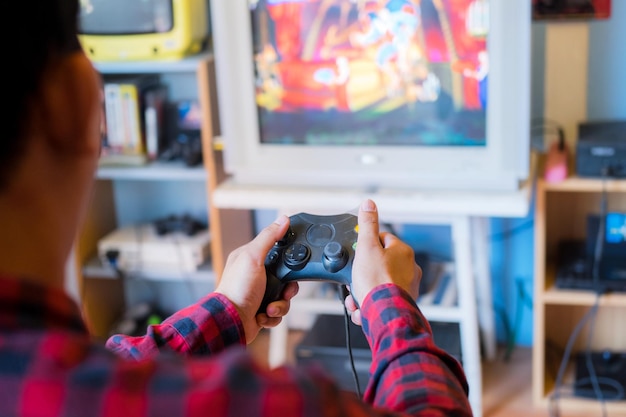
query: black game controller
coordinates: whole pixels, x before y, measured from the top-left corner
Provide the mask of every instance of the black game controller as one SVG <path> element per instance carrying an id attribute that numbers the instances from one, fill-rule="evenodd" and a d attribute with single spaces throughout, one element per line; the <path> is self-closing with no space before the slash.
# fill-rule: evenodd
<path id="1" fill-rule="evenodd" d="M 161 236 L 173 232 L 180 231 L 189 236 L 193 236 L 198 232 L 207 228 L 204 224 L 188 215 L 179 216 L 173 215 L 169 215 L 169 216 L 155 220 L 154 225 L 157 235 Z"/>
<path id="2" fill-rule="evenodd" d="M 265 312 L 267 305 L 272 302 L 280 299 L 283 290 L 288 283 L 294 281 L 326 281 L 350 286 L 352 277 L 352 264 L 354 257 L 357 239 L 357 216 L 349 214 L 322 216 L 300 213 L 290 217 L 290 226 L 284 237 L 275 244 L 266 257 L 265 264 L 267 283 L 265 295 L 258 312 Z"/>

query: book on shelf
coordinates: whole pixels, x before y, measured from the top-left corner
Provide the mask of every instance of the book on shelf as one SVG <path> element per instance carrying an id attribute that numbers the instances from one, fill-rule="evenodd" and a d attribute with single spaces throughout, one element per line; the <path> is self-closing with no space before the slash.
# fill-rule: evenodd
<path id="1" fill-rule="evenodd" d="M 145 136 L 146 150 L 147 156 L 150 161 L 156 160 L 166 147 L 166 123 L 167 117 L 168 89 L 166 85 L 160 84 L 146 91 L 144 95 L 144 114 Z"/>
<path id="2" fill-rule="evenodd" d="M 160 104 L 159 100 L 163 99 L 164 86 L 159 83 L 158 75 L 154 74 L 132 76 L 115 76 L 106 78 L 103 87 L 103 103 L 102 150 L 100 160 L 100 166 L 117 165 L 142 165 L 147 163 L 150 159 L 147 146 L 148 134 L 151 140 L 162 135 L 159 123 L 162 123 L 163 115 L 157 108 Z M 150 101 L 146 102 L 146 96 Z"/>

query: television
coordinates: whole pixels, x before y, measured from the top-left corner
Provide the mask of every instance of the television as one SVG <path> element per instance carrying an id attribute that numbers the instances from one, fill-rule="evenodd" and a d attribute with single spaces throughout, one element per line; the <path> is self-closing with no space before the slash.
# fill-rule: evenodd
<path id="1" fill-rule="evenodd" d="M 202 51 L 208 37 L 210 19 L 207 0 L 80 0 L 79 38 L 84 50 L 93 61 L 159 60 L 178 59 Z"/>
<path id="2" fill-rule="evenodd" d="M 530 173 L 530 42 L 531 4 L 526 0 L 487 1 L 479 0 L 211 0 L 212 31 L 220 121 L 226 171 L 231 175 L 230 183 L 251 186 L 327 187 L 357 189 L 517 190 Z"/>

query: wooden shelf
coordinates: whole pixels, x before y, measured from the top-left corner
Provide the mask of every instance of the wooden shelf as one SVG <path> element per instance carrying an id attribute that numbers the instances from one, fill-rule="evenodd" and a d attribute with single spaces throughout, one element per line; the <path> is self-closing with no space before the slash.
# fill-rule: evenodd
<path id="1" fill-rule="evenodd" d="M 596 415 L 600 415 L 601 406 L 599 401 L 591 399 L 585 399 L 574 397 L 564 397 L 559 400 L 559 407 L 562 412 L 574 412 L 581 413 L 588 412 L 588 416 Z M 622 416 L 626 415 L 626 401 L 606 401 L 606 406 L 607 414 L 610 416 Z M 546 407 L 548 403 L 548 398 L 545 401 Z"/>
<path id="2" fill-rule="evenodd" d="M 546 268 L 545 275 L 545 281 L 546 285 L 545 289 L 541 294 L 541 301 L 546 304 L 551 305 L 589 306 L 594 306 L 597 296 L 593 291 L 588 290 L 566 289 L 558 288 L 554 285 L 556 272 L 556 268 L 554 264 L 550 263 Z M 626 307 L 626 293 L 615 292 L 602 295 L 600 301 L 600 306 Z"/>
<path id="3" fill-rule="evenodd" d="M 143 166 L 102 166 L 98 169 L 97 178 L 101 179 L 124 180 L 149 180 L 172 181 L 180 180 L 189 181 L 207 181 L 207 171 L 204 166 L 192 167 L 185 166 L 183 162 L 154 162 Z"/>
<path id="4" fill-rule="evenodd" d="M 127 278 L 157 281 L 168 281 L 177 282 L 194 281 L 215 282 L 215 276 L 211 262 L 207 262 L 199 266 L 198 270 L 191 272 L 169 271 L 155 271 L 145 272 L 141 271 L 135 272 L 135 271 L 127 273 Z M 100 259 L 96 257 L 91 259 L 83 266 L 82 271 L 85 278 L 119 279 L 118 273 L 111 267 L 102 263 Z"/>
<path id="5" fill-rule="evenodd" d="M 573 363 L 571 360 L 567 367 L 560 390 L 560 394 L 558 398 L 558 409 L 565 415 L 569 415 L 569 413 L 589 413 L 586 415 L 600 415 L 601 404 L 598 400 L 590 398 L 578 397 L 574 396 L 574 368 Z M 626 400 L 607 400 L 605 403 L 607 412 L 609 416 L 622 416 L 626 415 Z M 542 400 L 542 405 L 548 409 L 550 408 L 550 401 L 554 391 L 554 381 L 551 380 L 552 388 Z"/>
<path id="6" fill-rule="evenodd" d="M 535 288 L 534 311 L 533 374 L 533 399 L 537 405 L 547 405 L 554 387 L 554 375 L 549 372 L 557 359 L 551 351 L 551 345 L 563 350 L 574 330 L 597 302 L 599 307 L 594 318 L 593 327 L 583 326 L 578 338 L 573 341 L 574 351 L 585 351 L 588 339 L 592 350 L 608 349 L 622 352 L 626 347 L 626 337 L 623 332 L 623 318 L 626 313 L 626 293 L 620 292 L 608 293 L 598 297 L 594 291 L 556 288 L 555 283 L 558 246 L 564 240 L 584 241 L 588 233 L 586 227 L 588 216 L 599 212 L 602 193 L 606 190 L 608 210 L 623 212 L 626 208 L 626 180 L 571 177 L 559 183 L 548 183 L 539 179 L 537 187 L 535 215 Z M 591 415 L 600 414 L 601 404 L 598 400 L 575 397 L 570 393 L 563 392 L 559 401 L 559 408 L 564 412 L 582 412 Z M 626 401 L 606 401 L 606 407 L 609 415 L 626 415 Z M 572 387 L 573 373 L 569 371 L 563 385 Z"/>
<path id="7" fill-rule="evenodd" d="M 558 305 L 587 306 L 592 306 L 595 304 L 597 296 L 592 291 L 576 290 L 565 290 L 552 287 L 543 293 L 543 302 L 547 304 Z M 601 296 L 599 305 L 603 307 L 626 307 L 626 293 L 609 293 Z"/>
<path id="8" fill-rule="evenodd" d="M 583 178 L 572 176 L 561 182 L 555 183 L 544 182 L 544 186 L 547 191 L 579 192 L 602 192 L 603 188 L 605 188 L 607 192 L 626 192 L 626 179 L 608 179 L 604 181 L 600 179 L 590 178 Z"/>
<path id="9" fill-rule="evenodd" d="M 73 267 L 69 272 L 75 274 L 78 282 L 85 319 L 89 324 L 93 336 L 100 338 L 107 335 L 111 325 L 124 307 L 127 280 L 120 280 L 113 269 L 104 267 L 98 260 L 93 259 L 99 240 L 109 232 L 118 228 L 130 210 L 135 209 L 139 212 L 131 214 L 132 221 L 142 221 L 141 208 L 122 204 L 134 190 L 142 188 L 143 184 L 132 184 L 126 187 L 128 181 L 153 181 L 149 186 L 151 192 L 145 194 L 146 203 L 158 209 L 161 202 L 171 203 L 176 208 L 185 206 L 187 202 L 184 197 L 181 201 L 168 199 L 167 192 L 179 184 L 171 181 L 193 183 L 206 189 L 206 209 L 211 230 L 211 264 L 204 265 L 192 273 L 161 272 L 155 273 L 129 274 L 129 279 L 160 281 L 159 285 L 150 286 L 168 288 L 172 282 L 175 287 L 185 288 L 177 284 L 193 284 L 204 287 L 206 283 L 218 284 L 228 253 L 252 239 L 252 215 L 246 211 L 220 210 L 211 203 L 210 196 L 215 185 L 224 174 L 219 159 L 220 155 L 213 150 L 214 127 L 217 120 L 217 112 L 214 107 L 215 81 L 213 56 L 211 52 L 204 52 L 179 60 L 129 62 L 95 62 L 94 66 L 103 76 L 117 74 L 162 74 L 163 82 L 176 91 L 172 98 L 196 93 L 202 113 L 201 135 L 203 156 L 203 165 L 189 169 L 182 161 L 149 163 L 145 165 L 101 165 L 97 172 L 92 201 L 86 212 L 85 220 L 76 240 Z M 173 294 L 167 294 L 167 302 L 176 303 L 183 299 Z M 190 195 L 189 202 L 195 205 L 199 202 L 195 195 Z M 197 211 L 203 211 L 205 206 L 202 202 Z M 145 162 L 140 158 L 136 158 L 137 163 Z"/>
<path id="10" fill-rule="evenodd" d="M 213 59 L 213 55 L 210 51 L 206 51 L 182 59 L 172 60 L 136 61 L 94 62 L 95 67 L 100 73 L 113 74 L 132 74 L 155 73 L 192 72 L 197 71 L 199 65 Z"/>

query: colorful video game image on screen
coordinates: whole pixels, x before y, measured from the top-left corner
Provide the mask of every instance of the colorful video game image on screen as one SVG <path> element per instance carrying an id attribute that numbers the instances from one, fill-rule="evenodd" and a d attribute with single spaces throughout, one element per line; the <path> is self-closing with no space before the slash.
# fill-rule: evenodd
<path id="1" fill-rule="evenodd" d="M 489 64 L 487 50 L 488 19 L 488 0 L 248 0 L 253 26 L 256 99 L 262 143 L 283 144 L 357 145 L 486 146 L 486 113 Z"/>

